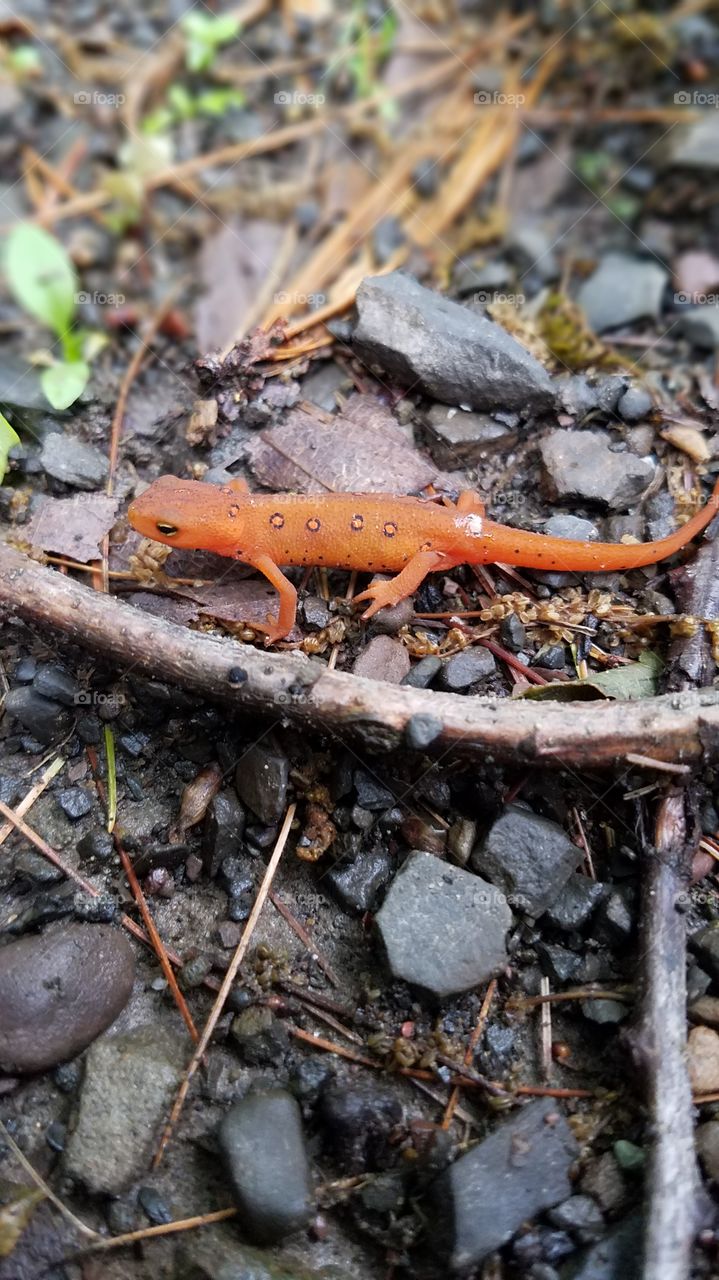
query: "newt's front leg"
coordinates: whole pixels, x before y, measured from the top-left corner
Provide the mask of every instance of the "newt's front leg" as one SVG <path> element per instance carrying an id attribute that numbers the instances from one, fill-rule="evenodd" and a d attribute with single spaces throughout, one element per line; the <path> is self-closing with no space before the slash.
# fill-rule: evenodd
<path id="1" fill-rule="evenodd" d="M 363 619 L 368 620 L 384 607 L 395 605 L 401 600 L 413 594 L 428 574 L 444 567 L 449 568 L 456 562 L 440 550 L 429 549 L 418 551 L 392 580 L 375 582 L 355 597 L 355 603 L 367 600 L 373 601 L 362 615 Z"/>
<path id="2" fill-rule="evenodd" d="M 286 637 L 294 626 L 296 617 L 297 593 L 295 588 L 276 563 L 267 555 L 259 555 L 251 561 L 245 561 L 264 575 L 279 593 L 279 609 L 276 621 L 269 614 L 267 624 L 252 623 L 248 624 L 265 634 L 265 644 L 269 645 Z"/>

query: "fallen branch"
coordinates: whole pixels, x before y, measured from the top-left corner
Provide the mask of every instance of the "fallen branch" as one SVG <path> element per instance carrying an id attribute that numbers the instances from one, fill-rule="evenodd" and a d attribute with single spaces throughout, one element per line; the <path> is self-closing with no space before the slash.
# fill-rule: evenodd
<path id="1" fill-rule="evenodd" d="M 221 702 L 224 708 L 274 716 L 370 742 L 376 751 L 389 751 L 402 745 L 408 724 L 415 715 L 430 716 L 438 728 L 432 751 L 454 749 L 464 757 L 499 760 L 607 768 L 630 752 L 676 761 L 709 760 L 719 757 L 719 690 L 710 688 L 621 703 L 540 704 L 509 699 L 473 697 L 394 686 L 336 671 L 302 654 L 265 652 L 223 637 L 188 630 L 90 589 L 33 561 L 7 545 L 0 545 L 0 609 L 17 617 L 58 630 L 74 642 L 114 660 L 123 670 L 164 680 Z"/>
<path id="2" fill-rule="evenodd" d="M 627 1035 L 628 1045 L 645 1081 L 652 1136 L 647 1175 L 647 1206 L 645 1219 L 643 1280 L 684 1280 L 689 1273 L 691 1244 L 696 1230 L 696 1202 L 698 1182 L 692 1123 L 692 1100 L 686 1064 L 686 945 L 684 916 L 677 908 L 677 899 L 688 887 L 693 847 L 687 843 L 683 791 L 670 792 L 660 804 L 656 821 L 655 848 L 645 856 L 641 929 L 641 958 L 642 990 L 638 1023 Z"/>

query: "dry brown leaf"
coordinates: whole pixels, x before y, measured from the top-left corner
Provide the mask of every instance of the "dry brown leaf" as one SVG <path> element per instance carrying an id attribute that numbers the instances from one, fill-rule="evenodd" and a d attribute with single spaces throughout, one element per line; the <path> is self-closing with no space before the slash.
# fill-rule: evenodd
<path id="1" fill-rule="evenodd" d="M 28 541 L 45 551 L 68 557 L 84 564 L 100 557 L 100 543 L 114 524 L 120 499 L 97 493 L 93 494 L 79 494 L 69 498 L 58 498 L 46 496 L 23 532 Z"/>

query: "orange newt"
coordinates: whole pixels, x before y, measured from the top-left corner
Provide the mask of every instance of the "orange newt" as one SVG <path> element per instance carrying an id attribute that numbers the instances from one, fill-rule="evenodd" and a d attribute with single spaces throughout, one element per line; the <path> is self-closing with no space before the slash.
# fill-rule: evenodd
<path id="1" fill-rule="evenodd" d="M 569 540 L 519 530 L 486 520 L 482 500 L 471 490 L 461 493 L 456 504 L 440 505 L 417 498 L 383 493 L 331 493 L 319 496 L 252 493 L 242 479 L 220 487 L 163 475 L 129 506 L 130 524 L 144 536 L 180 548 L 209 550 L 247 563 L 262 573 L 279 592 L 279 614 L 265 625 L 251 624 L 265 633 L 267 645 L 286 637 L 295 623 L 297 592 L 279 565 L 313 565 L 397 574 L 390 580 L 375 581 L 354 599 L 371 602 L 362 616 L 368 620 L 380 609 L 413 594 L 429 572 L 450 570 L 460 564 L 502 563 L 547 570 L 592 571 L 625 570 L 658 562 L 682 548 L 706 527 L 719 508 L 719 479 L 705 507 L 672 535 L 654 542 L 631 545 Z"/>

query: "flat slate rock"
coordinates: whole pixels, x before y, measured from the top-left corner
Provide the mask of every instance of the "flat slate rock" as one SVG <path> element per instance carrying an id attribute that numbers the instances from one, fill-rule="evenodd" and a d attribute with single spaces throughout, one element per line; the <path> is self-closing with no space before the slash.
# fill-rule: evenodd
<path id="1" fill-rule="evenodd" d="M 87 444 L 73 437 L 50 432 L 44 439 L 39 459 L 43 471 L 53 478 L 71 487 L 83 490 L 94 490 L 99 488 L 107 478 L 108 464 L 106 457 L 93 445 Z"/>
<path id="2" fill-rule="evenodd" d="M 586 315 L 591 328 L 597 333 L 627 325 L 645 318 L 656 318 L 660 312 L 665 287 L 669 279 L 668 273 L 654 258 L 641 258 L 612 251 L 603 257 L 596 270 L 579 291 L 578 300 Z"/>
<path id="3" fill-rule="evenodd" d="M 132 991 L 135 969 L 133 949 L 120 930 L 104 925 L 70 924 L 58 929 L 23 938 L 0 949 L 0 1070 L 23 1073 L 44 1071 L 78 1055 L 114 1022 L 126 1004 Z"/>
<path id="4" fill-rule="evenodd" d="M 625 510 L 649 485 L 655 474 L 655 464 L 648 458 L 640 458 L 627 451 L 617 452 L 610 448 L 612 437 L 608 432 L 600 430 L 585 430 L 581 431 L 559 428 L 549 432 L 540 442 L 540 452 L 552 495 L 563 500 L 590 501 L 615 510 Z"/>
<path id="5" fill-rule="evenodd" d="M 563 1114 L 552 1100 L 541 1100 L 530 1104 L 451 1165 L 432 1185 L 425 1207 L 430 1223 L 432 1246 L 454 1273 L 462 1273 L 479 1264 L 491 1253 L 503 1246 L 525 1222 L 571 1196 L 570 1167 L 578 1152 L 578 1145 Z"/>
<path id="6" fill-rule="evenodd" d="M 272 825 L 280 820 L 286 808 L 286 798 L 289 779 L 289 762 L 283 751 L 268 739 L 262 742 L 254 744 L 241 756 L 235 771 L 235 788 L 240 799 L 265 825 Z"/>
<path id="7" fill-rule="evenodd" d="M 392 884 L 375 921 L 392 975 L 441 998 L 469 990 L 485 982 L 503 968 L 507 961 L 506 934 L 512 923 L 512 915 L 504 896 L 478 876 L 449 864 L 429 853 L 416 850 L 409 855 Z"/>
<path id="8" fill-rule="evenodd" d="M 218 1136 L 221 1150 L 232 1184 L 244 1228 L 256 1243 L 274 1243 L 308 1225 L 315 1211 L 315 1200 L 310 1166 L 304 1142 L 300 1108 L 294 1097 L 283 1089 L 273 1088 L 248 1094 L 231 1108 L 221 1123 Z"/>
<path id="9" fill-rule="evenodd" d="M 582 859 L 582 851 L 570 841 L 562 827 L 520 806 L 509 806 L 491 827 L 484 840 L 471 855 L 471 866 L 506 892 L 512 903 L 535 918 L 551 907 Z"/>
<path id="10" fill-rule="evenodd" d="M 551 410 L 555 397 L 551 379 L 542 365 L 499 325 L 481 315 L 426 288 L 409 275 L 397 271 L 384 276 L 365 278 L 356 295 L 357 320 L 352 337 L 353 347 L 362 358 L 409 387 L 418 388 L 441 402 L 477 410 L 514 409 L 534 412 Z"/>
<path id="11" fill-rule="evenodd" d="M 94 1194 L 118 1195 L 147 1170 L 160 1128 L 180 1082 L 188 1055 L 186 1038 L 170 1033 L 157 1024 L 138 1027 L 127 1033 L 104 1038 L 93 1045 L 88 1054 L 80 1099 L 79 1116 L 64 1155 L 64 1171 Z"/>

